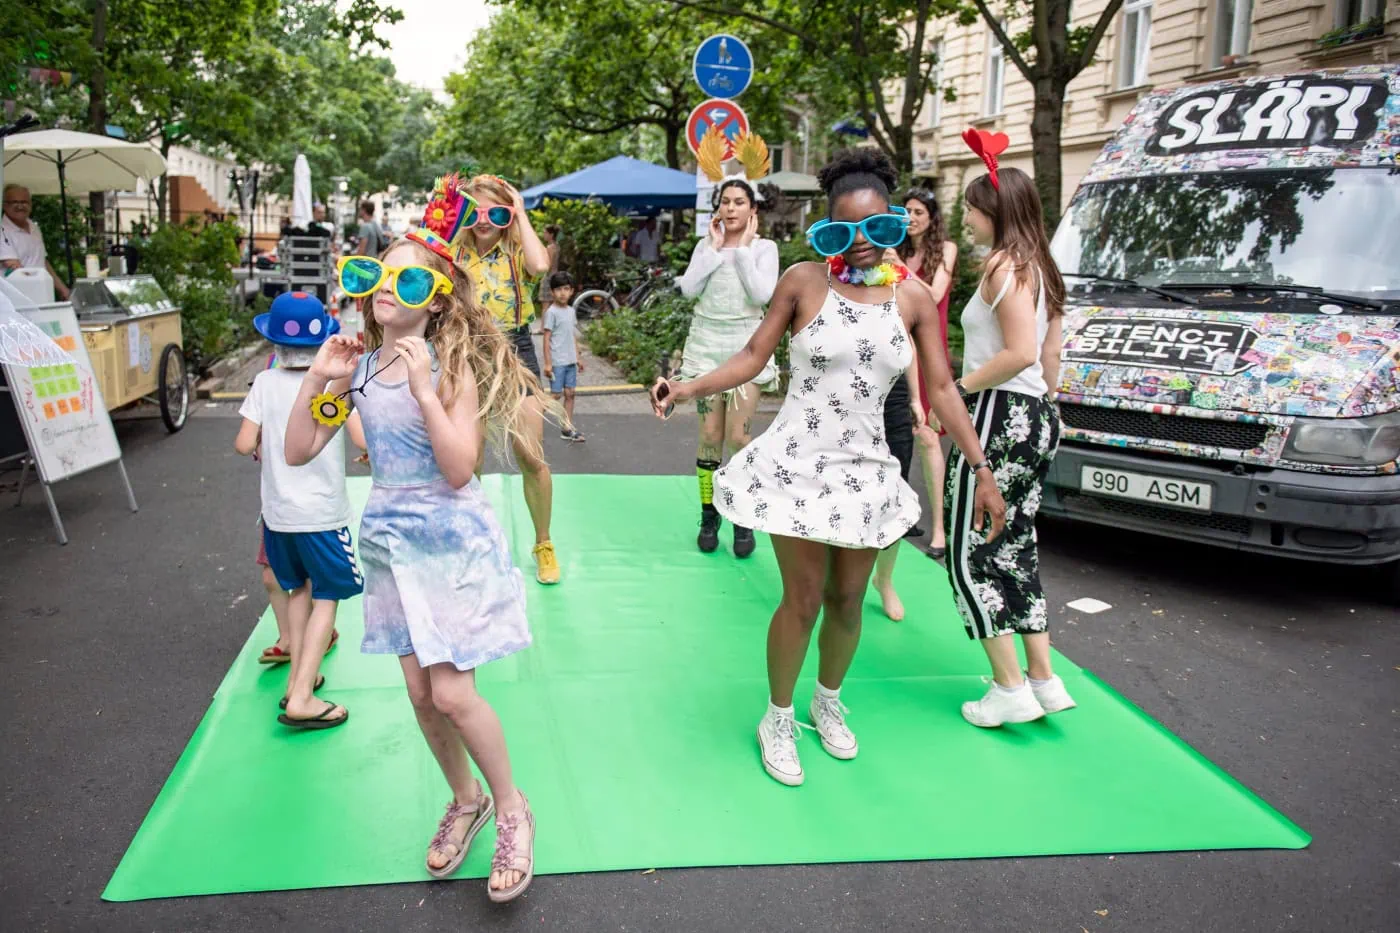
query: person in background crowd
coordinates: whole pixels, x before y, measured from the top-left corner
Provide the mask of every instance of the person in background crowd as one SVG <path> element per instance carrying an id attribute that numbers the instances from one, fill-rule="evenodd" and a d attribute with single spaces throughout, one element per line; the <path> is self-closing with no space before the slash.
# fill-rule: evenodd
<path id="1" fill-rule="evenodd" d="M 374 218 L 375 212 L 375 205 L 369 201 L 362 201 L 359 206 L 359 216 L 360 224 L 354 254 L 378 257 L 386 247 L 390 238 L 384 236 Z"/>
<path id="2" fill-rule="evenodd" d="M 55 292 L 59 299 L 66 301 L 70 295 L 69 287 L 58 275 L 47 259 L 45 244 L 38 223 L 31 219 L 32 198 L 28 188 L 12 184 L 3 188 L 3 215 L 0 219 L 0 265 L 6 275 L 18 268 L 45 268 L 53 280 Z"/>
<path id="3" fill-rule="evenodd" d="M 660 246 L 661 238 L 657 228 L 657 220 L 653 217 L 647 219 L 640 229 L 636 230 L 630 238 L 629 245 L 632 251 L 631 255 L 649 265 L 657 265 L 660 260 Z"/>
<path id="4" fill-rule="evenodd" d="M 531 293 L 533 283 L 550 268 L 550 254 L 533 227 L 518 190 L 495 175 L 477 175 L 467 182 L 466 193 L 476 201 L 454 243 L 458 250 L 457 261 L 463 265 L 477 291 L 477 297 L 509 339 L 519 359 L 538 381 L 542 376 L 529 324 L 537 313 Z M 535 530 L 536 580 L 550 586 L 561 581 L 561 571 L 550 533 L 553 493 L 552 474 L 541 453 L 544 428 L 544 407 L 541 399 L 532 399 L 526 407 L 530 422 L 529 433 L 536 442 L 528 444 L 513 436 L 513 449 L 523 475 L 524 495 Z"/>

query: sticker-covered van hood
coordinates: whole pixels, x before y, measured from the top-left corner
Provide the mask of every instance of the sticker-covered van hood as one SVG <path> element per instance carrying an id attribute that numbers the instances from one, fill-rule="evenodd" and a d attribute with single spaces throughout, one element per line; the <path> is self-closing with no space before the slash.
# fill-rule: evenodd
<path id="1" fill-rule="evenodd" d="M 1158 405 L 1257 415 L 1325 417 L 1360 417 L 1400 410 L 1400 317 L 1389 315 L 1267 313 L 1211 310 L 1065 306 L 1060 393 L 1062 398 Z"/>

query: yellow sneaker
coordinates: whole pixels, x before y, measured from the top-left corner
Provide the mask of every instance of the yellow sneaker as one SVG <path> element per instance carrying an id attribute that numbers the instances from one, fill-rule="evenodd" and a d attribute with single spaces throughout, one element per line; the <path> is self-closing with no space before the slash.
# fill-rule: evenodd
<path id="1" fill-rule="evenodd" d="M 537 565 L 536 579 L 540 584 L 552 585 L 560 582 L 561 572 L 552 541 L 547 541 L 534 547 L 533 552 Z"/>

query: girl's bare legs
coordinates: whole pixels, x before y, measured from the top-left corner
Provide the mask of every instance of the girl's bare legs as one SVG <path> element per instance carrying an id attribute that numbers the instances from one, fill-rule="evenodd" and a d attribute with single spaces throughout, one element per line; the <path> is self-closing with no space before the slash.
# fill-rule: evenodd
<path id="1" fill-rule="evenodd" d="M 481 786 L 471 771 L 462 738 L 453 724 L 435 705 L 429 671 L 419 666 L 416 656 L 408 655 L 400 658 L 410 700 L 421 731 L 453 794 L 455 804 L 472 807 L 481 793 Z M 451 862 L 451 855 L 441 849 L 431 847 L 426 860 L 431 867 L 440 868 Z"/>
<path id="2" fill-rule="evenodd" d="M 699 418 L 699 436 L 697 448 L 697 461 L 722 462 L 726 423 L 726 407 L 719 397 L 696 399 L 697 411 Z"/>
<path id="3" fill-rule="evenodd" d="M 933 525 L 931 535 L 931 548 L 936 549 L 946 549 L 945 510 L 944 500 L 946 463 L 941 444 L 937 434 L 937 427 L 921 432 L 916 432 L 916 442 L 920 454 L 923 474 L 928 487 L 928 493 L 931 504 Z"/>
<path id="4" fill-rule="evenodd" d="M 783 583 L 782 597 L 770 623 L 767 645 L 767 663 L 772 705 L 785 708 L 792 706 L 794 690 L 821 608 L 828 563 L 828 545 L 803 539 L 774 535 L 772 540 Z"/>
<path id="5" fill-rule="evenodd" d="M 512 444 L 515 457 L 523 475 L 524 498 L 534 526 L 537 545 L 550 541 L 550 529 L 552 514 L 552 475 L 549 467 L 542 457 L 531 454 L 523 445 L 517 441 Z M 525 404 L 524 428 L 542 444 L 544 428 L 544 411 L 538 400 L 532 397 Z"/>
<path id="6" fill-rule="evenodd" d="M 291 643 L 289 625 L 289 595 L 280 585 L 270 567 L 262 567 L 262 579 L 274 616 L 278 632 L 276 646 L 285 652 L 291 653 Z"/>
<path id="7" fill-rule="evenodd" d="M 310 608 L 305 616 L 301 616 L 302 609 L 293 609 L 292 619 L 305 618 L 299 634 L 294 634 L 292 649 L 293 656 L 288 691 L 287 715 L 291 718 L 307 718 L 321 716 L 331 719 L 343 718 L 347 713 L 332 703 L 333 710 L 327 711 L 324 702 L 314 698 L 313 693 L 321 662 L 326 652 L 335 623 L 338 604 L 335 600 L 311 599 L 311 584 L 307 583 L 293 595 L 293 604 L 302 599 Z"/>
<path id="8" fill-rule="evenodd" d="M 823 593 L 823 620 L 818 638 L 819 657 L 818 683 L 830 690 L 838 690 L 848 670 L 859 642 L 863 601 L 877 553 L 874 549 L 830 548 L 830 561 Z"/>
<path id="9" fill-rule="evenodd" d="M 734 398 L 725 415 L 723 433 L 731 456 L 735 455 L 752 441 L 752 424 L 761 396 L 761 390 L 757 384 L 751 383 L 742 387 L 742 395 L 738 389 L 734 390 Z"/>
<path id="10" fill-rule="evenodd" d="M 495 711 L 476 690 L 474 671 L 459 672 L 451 664 L 432 664 L 428 669 L 433 705 L 455 728 L 473 760 L 484 776 L 494 798 L 499 818 L 522 814 L 526 803 L 514 784 L 502 725 Z M 490 889 L 501 890 L 520 882 L 524 875 L 517 870 L 492 871 L 489 883 Z M 528 837 L 529 822 L 521 821 L 518 827 L 528 835 L 525 839 L 517 838 L 520 848 L 532 847 L 534 840 Z"/>
<path id="11" fill-rule="evenodd" d="M 1027 660 L 1027 668 L 1030 678 L 1038 681 L 1047 680 L 1053 677 L 1050 647 L 1050 637 L 1048 632 L 1022 635 L 1022 642 Z"/>
<path id="12" fill-rule="evenodd" d="M 1014 688 L 1022 685 L 1023 679 L 1015 646 L 1015 636 L 1008 634 L 985 639 L 981 642 L 993 669 L 994 680 L 1004 688 Z"/>
<path id="13" fill-rule="evenodd" d="M 875 563 L 873 583 L 881 598 L 883 610 L 887 617 L 894 621 L 901 621 L 905 614 L 904 606 L 893 586 L 892 577 L 902 542 L 897 542 L 893 545 L 879 551 Z"/>

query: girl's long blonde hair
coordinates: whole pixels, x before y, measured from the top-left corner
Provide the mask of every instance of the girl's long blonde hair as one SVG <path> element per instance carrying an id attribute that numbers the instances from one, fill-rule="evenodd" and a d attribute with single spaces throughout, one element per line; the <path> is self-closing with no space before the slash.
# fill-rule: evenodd
<path id="1" fill-rule="evenodd" d="M 532 396 L 541 400 L 550 419 L 562 424 L 566 421 L 562 407 L 544 392 L 537 377 L 520 360 L 511 344 L 476 297 L 476 290 L 466 270 L 412 239 L 401 236 L 379 255 L 381 259 L 401 244 L 414 247 L 418 263 L 441 272 L 453 282 L 453 293 L 434 296 L 425 336 L 436 353 L 441 374 L 437 389 L 439 397 L 449 410 L 460 389 L 459 381 L 469 369 L 475 381 L 478 395 L 478 417 L 486 422 L 488 443 L 500 454 L 516 442 L 537 459 L 543 456 L 540 438 L 526 426 L 527 406 Z M 371 312 L 364 315 L 365 346 L 368 352 L 383 346 L 383 330 Z"/>
<path id="2" fill-rule="evenodd" d="M 472 177 L 462 189 L 474 199 L 487 198 L 497 204 L 508 206 L 513 205 L 513 198 L 501 179 L 495 176 L 482 174 Z M 514 218 L 509 226 L 504 231 L 502 238 L 506 243 L 509 252 L 513 255 L 517 255 L 523 251 L 523 243 L 519 230 L 519 218 Z M 473 228 L 465 228 L 462 234 L 474 249 L 478 249 Z M 519 274 L 524 275 L 523 268 Z"/>

